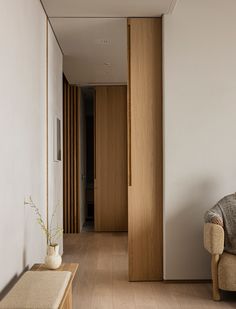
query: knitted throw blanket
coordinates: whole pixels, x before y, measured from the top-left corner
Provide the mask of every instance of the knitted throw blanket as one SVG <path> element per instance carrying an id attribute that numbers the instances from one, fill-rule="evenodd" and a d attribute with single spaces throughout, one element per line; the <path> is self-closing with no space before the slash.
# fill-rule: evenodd
<path id="1" fill-rule="evenodd" d="M 225 245 L 224 250 L 232 254 L 236 254 L 236 193 L 226 196 L 222 199 L 213 207 L 205 213 L 205 217 L 204 218 L 206 223 L 210 223 L 212 222 L 212 218 L 216 216 L 220 217 L 223 221 L 223 226 L 225 234 Z"/>

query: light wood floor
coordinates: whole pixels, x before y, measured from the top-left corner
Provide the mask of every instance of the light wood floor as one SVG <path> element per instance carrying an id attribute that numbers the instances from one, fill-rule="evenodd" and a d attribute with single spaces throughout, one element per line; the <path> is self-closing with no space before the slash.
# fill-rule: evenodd
<path id="1" fill-rule="evenodd" d="M 193 309 L 216 308 L 236 308 L 236 293 L 224 295 L 224 301 L 214 303 L 211 299 L 211 285 L 206 283 L 202 284 L 165 283 L 161 282 L 137 283 L 128 283 L 127 233 L 103 233 L 83 232 L 80 234 L 68 234 L 64 236 L 64 254 L 63 258 L 64 262 L 75 262 L 80 264 L 79 273 L 75 281 L 73 292 L 73 309 L 170 309 L 185 308 Z"/>

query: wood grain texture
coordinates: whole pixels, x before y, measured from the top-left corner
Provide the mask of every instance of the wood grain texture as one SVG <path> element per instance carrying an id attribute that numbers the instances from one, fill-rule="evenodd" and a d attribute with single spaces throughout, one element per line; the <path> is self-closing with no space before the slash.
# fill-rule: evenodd
<path id="1" fill-rule="evenodd" d="M 74 212 L 74 201 L 75 203 L 74 196 L 74 163 L 75 165 L 74 158 L 74 146 L 73 142 L 74 130 L 74 121 L 73 117 L 74 113 L 74 87 L 72 86 L 70 86 L 70 131 L 69 135 L 70 141 L 70 179 L 71 183 L 70 190 L 70 224 L 71 224 L 70 228 L 72 233 L 74 233 L 74 219 L 75 221 Z"/>
<path id="2" fill-rule="evenodd" d="M 181 309 L 229 309 L 235 308 L 236 302 L 235 293 L 224 293 L 223 301 L 219 302 L 212 301 L 211 295 L 212 291 L 210 283 L 151 282 L 128 282 L 128 274 L 127 233 L 102 233 L 84 232 L 79 234 L 68 234 L 64 235 L 64 250 L 63 261 L 68 262 L 72 260 L 76 262 L 79 261 L 79 276 L 76 274 L 73 285 L 73 308 L 78 309 Z"/>
<path id="3" fill-rule="evenodd" d="M 79 144 L 79 127 L 80 93 L 77 86 L 70 85 L 64 75 L 63 82 L 64 83 L 63 88 L 64 92 L 63 97 L 63 147 L 64 154 L 63 167 L 63 202 L 64 200 L 63 210 L 64 218 L 63 216 L 64 233 L 79 233 L 80 229 L 79 188 L 80 184 L 79 169 L 80 148 Z"/>
<path id="4" fill-rule="evenodd" d="M 67 152 L 68 156 L 67 158 L 68 162 L 67 163 L 68 168 L 67 171 L 67 182 L 68 188 L 67 186 L 68 193 L 67 198 L 68 196 L 67 205 L 67 231 L 64 232 L 68 232 L 71 231 L 71 142 L 70 138 L 71 134 L 71 88 L 69 84 L 67 86 L 67 145 L 68 147 Z"/>
<path id="5" fill-rule="evenodd" d="M 71 272 L 71 277 L 69 281 L 63 297 L 61 303 L 59 307 L 59 309 L 72 309 L 72 285 L 76 274 L 78 270 L 79 264 L 75 263 L 63 263 L 59 268 L 54 271 L 67 271 Z M 31 269 L 31 271 L 48 271 L 44 264 L 34 264 Z"/>
<path id="6" fill-rule="evenodd" d="M 76 130 L 76 177 L 76 192 L 77 196 L 76 205 L 77 205 L 76 210 L 77 211 L 76 216 L 76 228 L 75 233 L 79 233 L 82 227 L 80 227 L 80 187 L 82 183 L 80 176 L 81 175 L 80 166 L 80 155 L 81 151 L 80 146 L 80 119 L 81 99 L 81 89 L 77 87 L 76 88 L 76 103 L 77 101 L 76 109 L 75 114 L 76 112 L 76 120 L 77 118 L 75 130 Z"/>
<path id="7" fill-rule="evenodd" d="M 67 198 L 68 193 L 67 186 L 67 171 L 68 167 L 67 152 L 68 147 L 67 144 L 67 81 L 64 75 L 63 77 L 63 227 L 64 231 L 67 231 L 67 206 L 66 208 L 68 196 Z"/>
<path id="8" fill-rule="evenodd" d="M 96 184 L 96 92 L 95 90 L 93 99 L 94 101 L 94 120 L 93 124 L 94 126 L 93 130 L 94 136 L 94 188 Z"/>
<path id="9" fill-rule="evenodd" d="M 162 22 L 161 18 L 131 18 L 128 22 L 130 30 L 130 41 L 129 45 L 130 51 L 130 62 L 129 66 L 130 70 L 129 92 L 130 102 L 131 157 L 132 179 L 132 186 L 128 186 L 129 224 L 129 279 L 132 281 L 141 281 L 162 280 L 163 276 L 163 252 L 162 193 L 163 189 L 162 170 L 162 61 Z"/>
<path id="10" fill-rule="evenodd" d="M 96 87 L 96 172 L 95 195 L 95 227 L 96 231 L 127 231 L 128 218 L 127 193 L 127 109 L 127 90 L 126 86 L 109 86 L 105 87 Z"/>
<path id="11" fill-rule="evenodd" d="M 132 184 L 132 176 L 131 157 L 131 80 L 130 59 L 131 55 L 130 44 L 130 26 L 128 23 L 128 31 L 127 40 L 128 40 L 127 44 L 128 50 L 127 48 L 128 70 L 128 82 L 127 101 L 127 121 L 128 119 L 127 126 L 127 140 L 128 160 L 128 185 L 131 186 Z"/>

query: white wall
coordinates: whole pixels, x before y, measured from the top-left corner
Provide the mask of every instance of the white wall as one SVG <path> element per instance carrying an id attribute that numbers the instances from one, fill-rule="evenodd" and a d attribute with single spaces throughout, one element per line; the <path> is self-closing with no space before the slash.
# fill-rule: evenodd
<path id="1" fill-rule="evenodd" d="M 39 1 L 25 0 L 20 1 L 7 0 L 0 2 L 0 39 L 1 43 L 0 56 L 0 85 L 1 89 L 0 96 L 0 139 L 1 143 L 0 162 L 0 196 L 1 200 L 0 211 L 0 292 L 12 278 L 33 262 L 41 262 L 45 254 L 46 242 L 31 210 L 28 206 L 24 206 L 24 197 L 31 195 L 44 217 L 46 209 L 45 202 L 45 111 L 46 59 L 45 55 L 46 41 L 46 18 Z"/>
<path id="2" fill-rule="evenodd" d="M 235 141 L 236 123 L 236 37 L 235 33 L 236 25 L 236 2 L 232 0 L 179 0 L 173 15 L 164 16 L 164 162 L 164 221 L 165 279 L 200 279 L 209 278 L 210 271 L 209 256 L 204 250 L 202 237 L 203 219 L 204 212 L 225 195 L 236 191 L 235 181 L 236 171 L 236 145 Z"/>
<path id="3" fill-rule="evenodd" d="M 46 215 L 46 17 L 39 0 L 2 0 L 0 4 L 0 39 L 1 43 L 0 54 L 0 137 L 1 144 L 0 159 L 0 283 L 0 294 L 3 295 L 9 285 L 26 267 L 30 267 L 34 263 L 43 262 L 46 251 L 46 240 L 36 220 L 35 215 L 29 207 L 24 205 L 24 199 L 31 196 L 45 219 Z M 49 79 L 49 90 L 54 87 L 54 75 L 58 77 L 61 66 L 59 51 L 55 46 L 55 42 L 50 32 L 49 49 L 50 58 Z M 62 84 L 58 83 L 56 92 L 50 91 L 49 105 L 55 102 L 53 96 L 56 95 L 57 104 L 60 105 Z M 54 187 L 58 185 L 61 189 L 61 181 L 58 177 L 53 187 L 54 192 L 58 192 L 61 198 L 61 190 Z M 54 107 L 49 109 L 50 115 L 54 112 Z M 54 66 L 53 61 L 59 61 Z"/>
<path id="4" fill-rule="evenodd" d="M 52 227 L 56 228 L 57 226 L 63 228 L 63 161 L 55 161 L 55 157 L 54 153 L 55 149 L 55 119 L 58 118 L 61 120 L 61 145 L 62 147 L 63 122 L 62 99 L 62 88 L 63 66 L 63 56 L 50 25 L 48 25 L 48 98 L 48 156 L 49 162 L 48 166 L 49 196 L 49 222 L 50 224 L 50 219 L 55 209 L 56 209 L 56 214 L 52 223 Z M 63 248 L 63 238 L 61 237 L 58 241 L 60 245 L 60 251 L 62 254 Z"/>

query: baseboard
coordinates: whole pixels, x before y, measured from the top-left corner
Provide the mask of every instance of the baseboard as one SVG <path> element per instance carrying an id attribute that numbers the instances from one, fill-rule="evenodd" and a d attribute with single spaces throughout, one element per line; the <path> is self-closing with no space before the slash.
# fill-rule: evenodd
<path id="1" fill-rule="evenodd" d="M 200 283 L 198 284 L 205 283 L 212 283 L 212 280 L 210 279 L 192 279 L 188 280 L 163 280 L 163 282 L 168 284 L 168 283 L 172 284 L 170 283 L 181 283 L 179 284 L 183 283 L 181 284 L 192 283 L 197 283 L 195 284 Z"/>

